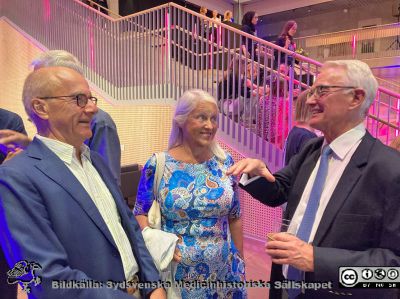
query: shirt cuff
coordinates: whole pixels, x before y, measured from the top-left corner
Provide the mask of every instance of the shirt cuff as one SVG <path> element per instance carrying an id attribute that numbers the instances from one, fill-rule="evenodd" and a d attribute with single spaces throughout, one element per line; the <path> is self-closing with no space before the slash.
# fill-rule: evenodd
<path id="1" fill-rule="evenodd" d="M 239 183 L 244 186 L 245 186 L 260 178 L 260 176 L 256 176 L 251 178 L 250 179 L 247 173 L 243 173 L 240 179 Z"/>

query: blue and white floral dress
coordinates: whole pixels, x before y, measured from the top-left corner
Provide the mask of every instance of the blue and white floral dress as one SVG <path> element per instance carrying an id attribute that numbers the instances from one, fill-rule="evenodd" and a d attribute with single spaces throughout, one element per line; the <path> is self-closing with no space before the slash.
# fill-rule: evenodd
<path id="1" fill-rule="evenodd" d="M 226 175 L 226 171 L 234 163 L 232 158 L 228 153 L 226 159 L 222 160 L 214 156 L 208 161 L 198 164 L 192 164 L 178 161 L 166 152 L 164 173 L 159 186 L 159 198 L 162 218 L 161 229 L 178 235 L 183 241 L 178 245 L 182 255 L 182 260 L 178 265 L 175 277 L 176 281 L 182 280 L 186 287 L 182 288 L 182 298 L 247 298 L 245 287 L 233 287 L 221 288 L 200 287 L 196 282 L 202 281 L 245 282 L 245 272 L 244 263 L 233 243 L 229 230 L 229 219 L 240 218 L 240 205 L 238 196 L 237 183 L 234 177 Z M 139 215 L 147 215 L 153 201 L 153 185 L 156 166 L 156 159 L 154 154 L 147 162 L 144 167 L 139 185 L 134 214 Z"/>

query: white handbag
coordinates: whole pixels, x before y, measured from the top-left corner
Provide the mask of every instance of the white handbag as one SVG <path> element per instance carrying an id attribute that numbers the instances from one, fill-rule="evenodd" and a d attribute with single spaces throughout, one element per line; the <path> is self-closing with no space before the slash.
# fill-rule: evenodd
<path id="1" fill-rule="evenodd" d="M 166 159 L 164 151 L 159 153 L 155 153 L 156 161 L 156 167 L 154 176 L 153 189 L 153 195 L 154 199 L 151 207 L 148 213 L 148 222 L 150 228 L 160 230 L 161 228 L 161 214 L 159 200 L 159 188 L 162 177 L 164 172 Z M 159 269 L 161 278 L 164 281 L 168 281 L 172 283 L 171 287 L 167 288 L 167 299 L 181 299 L 181 294 L 180 289 L 175 283 L 174 278 L 174 274 L 176 271 L 177 264 L 174 261 L 171 261 L 167 269 L 163 270 Z M 155 257 L 160 255 L 159 248 L 157 248 L 157 254 L 154 253 L 148 240 L 145 234 L 144 238 L 149 251 L 155 261 Z M 171 241 L 175 243 L 175 246 L 178 239 L 174 234 L 163 232 L 165 234 L 169 235 L 173 235 L 173 239 L 171 240 L 171 236 L 167 236 L 164 241 L 168 243 L 167 239 Z M 172 256 L 167 259 L 172 260 Z M 161 264 L 159 262 L 159 267 Z"/>
<path id="2" fill-rule="evenodd" d="M 158 191 L 160 184 L 161 179 L 163 175 L 165 166 L 165 155 L 164 151 L 159 153 L 155 153 L 156 161 L 156 168 L 154 177 L 153 188 L 153 193 L 154 199 L 151 207 L 148 213 L 148 221 L 151 228 L 157 229 L 161 229 L 161 215 L 159 201 L 158 197 L 159 197 Z"/>

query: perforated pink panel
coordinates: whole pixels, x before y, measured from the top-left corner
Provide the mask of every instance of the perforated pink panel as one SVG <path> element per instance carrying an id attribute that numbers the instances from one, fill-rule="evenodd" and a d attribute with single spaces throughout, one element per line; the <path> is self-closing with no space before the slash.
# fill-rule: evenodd
<path id="1" fill-rule="evenodd" d="M 281 221 L 282 213 L 282 208 L 272 208 L 265 205 L 253 198 L 246 192 L 240 189 L 240 197 L 242 213 L 243 229 L 244 234 L 258 239 L 265 240 L 267 233 L 273 231 L 274 224 Z M 221 147 L 225 150 L 231 154 L 235 162 L 236 162 L 246 157 L 236 151 L 228 145 L 218 141 Z"/>

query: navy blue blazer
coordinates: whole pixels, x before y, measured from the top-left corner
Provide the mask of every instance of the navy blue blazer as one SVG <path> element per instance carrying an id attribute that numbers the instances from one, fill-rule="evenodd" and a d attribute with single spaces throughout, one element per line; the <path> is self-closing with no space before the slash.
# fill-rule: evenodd
<path id="1" fill-rule="evenodd" d="M 306 298 L 338 298 L 339 293 L 352 293 L 351 298 L 398 298 L 399 290 L 349 289 L 338 288 L 339 272 L 339 266 L 400 266 L 400 153 L 386 146 L 366 132 L 359 146 L 353 155 L 337 185 L 324 212 L 312 243 L 314 247 L 314 272 L 305 274 L 306 281 L 332 281 L 334 286 L 333 290 L 306 291 Z M 289 165 L 274 174 L 276 179 L 275 183 L 270 183 L 265 178 L 260 178 L 245 186 L 240 186 L 255 198 L 270 206 L 278 206 L 287 201 L 287 207 L 284 218 L 291 219 L 297 207 L 304 189 L 321 153 L 323 138 L 316 138 L 309 141 L 300 153 L 291 159 Z M 271 280 L 283 280 L 281 266 L 273 265 L 271 276 Z M 280 290 L 271 290 L 270 299 L 280 298 Z"/>
<path id="2" fill-rule="evenodd" d="M 41 285 L 32 288 L 31 298 L 131 298 L 124 290 L 119 289 L 115 290 L 105 287 L 97 289 L 53 289 L 51 285 L 53 280 L 78 280 L 117 281 L 121 282 L 125 280 L 122 262 L 114 240 L 97 208 L 88 194 L 76 178 L 60 159 L 39 140 L 36 137 L 24 152 L 0 166 L 0 242 L 10 266 L 23 259 L 39 263 L 43 268 L 37 272 L 42 278 Z M 142 283 L 159 281 L 159 274 L 144 243 L 139 225 L 124 202 L 123 197 L 108 168 L 97 153 L 91 152 L 92 163 L 101 176 L 115 200 L 123 227 L 129 238 L 133 252 L 139 267 L 139 279 Z M 142 289 L 142 296 L 148 295 L 153 289 Z"/>
<path id="3" fill-rule="evenodd" d="M 110 115 L 106 112 L 100 109 L 94 116 L 91 122 L 91 128 L 93 134 L 91 138 L 85 141 L 85 144 L 93 151 L 97 152 L 103 159 L 109 167 L 114 178 L 120 186 L 121 164 L 121 147 L 116 125 Z"/>

